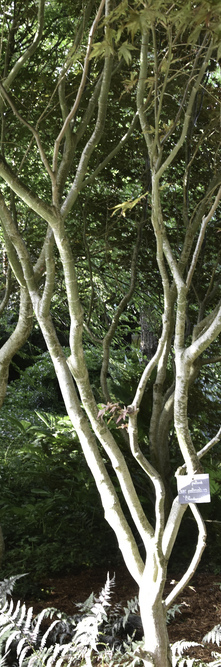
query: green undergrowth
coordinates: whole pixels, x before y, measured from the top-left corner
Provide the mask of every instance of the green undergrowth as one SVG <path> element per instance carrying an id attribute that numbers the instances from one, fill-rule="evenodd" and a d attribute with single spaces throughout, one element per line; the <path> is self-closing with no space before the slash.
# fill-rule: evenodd
<path id="1" fill-rule="evenodd" d="M 42 575 L 73 571 L 80 568 L 116 561 L 117 546 L 115 537 L 103 517 L 103 511 L 93 479 L 80 448 L 76 434 L 68 417 L 36 411 L 28 418 L 18 419 L 11 415 L 7 424 L 12 430 L 6 449 L 1 444 L 0 451 L 0 472 L 1 488 L 5 490 L 0 499 L 0 523 L 4 534 L 6 555 L 2 565 L 4 577 L 13 573 L 16 564 L 21 572 L 29 571 L 36 580 Z"/>

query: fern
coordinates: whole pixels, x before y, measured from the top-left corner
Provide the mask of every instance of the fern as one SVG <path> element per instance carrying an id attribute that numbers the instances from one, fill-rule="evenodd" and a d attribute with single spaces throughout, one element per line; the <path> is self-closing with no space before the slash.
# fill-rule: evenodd
<path id="1" fill-rule="evenodd" d="M 85 602 L 77 605 L 81 613 L 80 619 L 76 615 L 71 618 L 59 612 L 54 608 L 45 609 L 33 620 L 33 608 L 26 609 L 26 605 L 18 602 L 15 608 L 12 599 L 9 603 L 5 597 L 12 592 L 13 586 L 18 577 L 13 577 L 0 583 L 0 667 L 6 664 L 5 659 L 11 650 L 16 650 L 17 662 L 19 666 L 32 667 L 45 666 L 50 667 L 55 663 L 59 667 L 65 662 L 65 667 L 69 666 L 74 660 L 75 664 L 84 660 L 87 664 L 91 664 L 92 651 L 97 653 L 103 642 L 105 635 L 105 628 L 108 624 L 108 610 L 110 606 L 110 598 L 115 579 L 110 579 L 108 574 L 106 583 L 97 600 L 92 593 Z M 58 618 L 52 622 L 46 632 L 41 636 L 41 626 L 43 619 L 48 617 L 52 618 L 55 612 Z"/>
<path id="2" fill-rule="evenodd" d="M 110 602 L 111 590 L 114 584 L 115 578 L 111 579 L 110 580 L 108 572 L 106 583 L 99 596 L 99 598 L 94 601 L 91 595 L 83 606 L 82 603 L 78 603 L 78 607 L 86 612 L 85 616 L 78 622 L 77 627 L 72 640 L 73 643 L 72 648 L 73 653 L 76 659 L 79 659 L 86 656 L 89 660 L 92 651 L 98 652 L 98 646 L 102 641 L 102 637 L 103 633 L 101 627 L 103 623 L 107 621 L 107 607 L 110 607 Z"/>
<path id="3" fill-rule="evenodd" d="M 182 604 L 175 604 L 169 609 L 168 610 L 166 616 L 166 622 L 168 625 L 171 621 L 171 620 L 175 618 L 175 616 L 176 612 L 181 613 L 181 606 L 185 603 L 180 603 Z"/>
<path id="4" fill-rule="evenodd" d="M 15 607 L 12 600 L 9 602 L 7 601 L 0 606 L 0 641 L 1 663 L 4 664 L 5 659 L 9 652 L 9 649 L 16 649 L 16 654 L 19 666 L 20 667 L 24 664 L 28 666 L 44 664 L 51 653 L 51 647 L 46 652 L 45 646 L 48 635 L 58 621 L 56 620 L 53 622 L 44 634 L 39 645 L 38 636 L 41 622 L 45 614 L 45 610 L 42 611 L 36 624 L 33 623 L 33 608 L 26 609 L 26 604 L 21 605 L 20 600 Z M 27 661 L 28 652 L 30 656 Z"/>
<path id="5" fill-rule="evenodd" d="M 27 576 L 26 572 L 25 574 L 23 574 L 12 576 L 8 579 L 4 579 L 4 580 L 0 582 L 0 599 L 1 603 L 6 601 L 7 597 L 7 595 L 11 595 L 12 592 L 14 587 L 17 580 L 22 577 Z"/>
<path id="6" fill-rule="evenodd" d="M 219 646 L 220 646 L 221 638 L 221 625 L 217 625 L 203 637 L 203 643 L 210 642 L 215 643 Z"/>
<path id="7" fill-rule="evenodd" d="M 12 577 L 0 583 L 0 667 L 7 667 L 8 663 L 22 667 L 67 667 L 84 665 L 90 667 L 97 663 L 97 656 L 100 651 L 100 662 L 111 667 L 137 667 L 143 664 L 143 654 L 144 641 L 135 641 L 136 626 L 131 636 L 126 635 L 127 629 L 132 622 L 139 620 L 140 628 L 142 627 L 138 611 L 138 598 L 129 601 L 124 609 L 118 604 L 113 607 L 111 603 L 111 595 L 116 578 L 110 579 L 108 573 L 106 583 L 97 599 L 92 593 L 84 603 L 77 603 L 80 612 L 70 617 L 54 608 L 45 609 L 33 619 L 33 610 L 18 602 L 15 607 L 13 601 L 7 601 L 7 595 L 11 595 L 14 585 L 19 576 Z M 203 646 L 199 643 L 180 641 L 171 646 L 172 658 L 172 667 L 206 667 L 205 663 L 198 660 L 183 656 L 183 652 L 193 646 Z M 215 641 L 219 644 L 221 636 L 221 626 L 216 626 L 202 641 Z M 42 633 L 42 622 L 47 618 L 52 619 L 56 613 L 56 620 L 52 621 L 46 631 Z M 220 667 L 220 655 L 214 654 L 215 661 L 210 663 L 210 667 Z M 179 606 L 175 605 L 170 611 L 170 616 L 174 617 L 176 611 L 180 611 Z"/>
<path id="8" fill-rule="evenodd" d="M 175 642 L 171 647 L 172 657 L 172 667 L 177 667 L 179 664 L 179 667 L 192 667 L 196 665 L 199 667 L 203 666 L 202 662 L 197 660 L 194 658 L 184 657 L 182 656 L 183 652 L 190 648 L 194 646 L 201 646 L 203 645 L 196 642 L 192 642 L 183 640 Z"/>

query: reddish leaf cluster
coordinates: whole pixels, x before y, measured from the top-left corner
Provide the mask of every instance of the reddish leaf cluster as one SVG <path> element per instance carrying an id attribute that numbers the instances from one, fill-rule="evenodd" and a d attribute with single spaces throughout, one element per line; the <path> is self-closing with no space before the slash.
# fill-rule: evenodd
<path id="1" fill-rule="evenodd" d="M 110 414 L 110 416 L 108 420 L 108 424 L 115 416 L 116 425 L 117 424 L 122 420 L 125 422 L 127 414 L 129 413 L 129 411 L 128 407 L 124 406 L 125 407 L 120 407 L 119 402 L 115 403 L 110 403 L 109 401 L 106 405 L 102 403 L 99 411 L 97 417 L 103 419 L 104 415 L 106 415 Z M 127 428 L 127 424 L 123 424 L 118 427 L 119 428 Z"/>

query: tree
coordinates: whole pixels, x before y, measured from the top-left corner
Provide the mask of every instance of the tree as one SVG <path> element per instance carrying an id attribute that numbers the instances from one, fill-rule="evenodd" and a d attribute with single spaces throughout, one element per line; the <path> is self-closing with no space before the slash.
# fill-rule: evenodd
<path id="1" fill-rule="evenodd" d="M 173 422 L 177 441 L 184 463 L 176 473 L 194 475 L 202 471 L 201 458 L 220 439 L 220 431 L 197 451 L 188 425 L 188 394 L 202 367 L 220 362 L 213 345 L 221 332 L 220 271 L 220 254 L 215 248 L 220 229 L 217 211 L 221 195 L 219 159 L 219 91 L 217 87 L 221 7 L 218 2 L 170 3 L 166 0 L 142 3 L 135 0 L 130 7 L 125 0 L 116 6 L 110 0 L 86 3 L 79 20 L 80 3 L 49 3 L 39 0 L 37 17 L 34 1 L 24 5 L 5 3 L 2 42 L 5 58 L 0 87 L 2 124 L 0 170 L 1 181 L 0 214 L 4 247 L 21 292 L 20 320 L 24 330 L 17 346 L 28 336 L 33 309 L 52 359 L 67 412 L 73 423 L 102 500 L 105 517 L 115 532 L 126 565 L 139 586 L 140 606 L 146 645 L 140 656 L 146 666 L 167 667 L 171 664 L 165 617 L 166 611 L 192 576 L 205 546 L 205 526 L 196 503 L 189 504 L 200 533 L 195 553 L 184 576 L 165 601 L 163 595 L 168 562 L 186 506 L 180 504 L 176 496 L 171 505 L 169 442 Z M 146 301 L 150 308 L 156 305 L 154 292 L 161 290 L 162 327 L 156 347 L 146 365 L 128 406 L 121 410 L 114 402 L 108 384 L 109 354 L 122 314 L 128 306 L 135 290 L 137 266 L 141 267 L 140 283 L 148 293 Z M 150 482 L 155 494 L 155 525 L 146 517 L 127 464 L 127 446 Z M 101 383 L 105 404 L 102 409 L 96 404 L 83 353 L 89 337 L 103 346 Z M 56 291 L 59 296 L 61 279 L 68 306 L 70 322 L 70 353 L 67 358 L 59 341 L 50 311 Z M 149 452 L 139 439 L 138 420 L 141 400 L 155 368 L 155 377 L 149 435 Z M 143 561 L 105 462 L 109 458 L 146 555 Z M 117 197 L 117 174 L 135 173 L 141 155 L 144 175 L 134 179 L 137 196 L 129 197 L 124 179 L 125 202 Z M 122 443 L 109 428 L 105 415 L 110 411 L 128 423 L 128 430 L 122 428 Z M 109 302 L 108 270 L 124 275 Z M 2 349 L 5 388 L 8 363 L 14 353 L 13 340 L 8 340 L 9 355 Z M 85 315 L 80 298 L 82 279 L 74 258 L 80 257 L 83 274 L 88 270 L 83 297 Z M 149 254 L 140 249 L 143 229 L 147 230 Z M 115 205 L 115 217 L 109 219 L 103 202 L 108 192 L 108 207 Z M 110 235 L 111 224 L 116 226 L 113 245 L 104 244 L 105 234 Z M 114 194 L 110 197 L 111 165 L 117 166 L 113 181 Z M 95 260 L 86 235 L 95 241 Z M 101 306 L 102 298 L 106 304 L 105 319 Z M 128 159 L 131 145 L 133 154 L 132 165 Z M 155 240 L 149 228 L 151 222 Z"/>

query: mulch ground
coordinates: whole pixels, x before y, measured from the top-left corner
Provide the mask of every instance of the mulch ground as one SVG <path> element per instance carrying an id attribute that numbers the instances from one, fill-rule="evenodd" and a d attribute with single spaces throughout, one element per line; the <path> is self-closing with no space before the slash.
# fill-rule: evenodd
<path id="1" fill-rule="evenodd" d="M 176 600 L 176 604 L 182 604 L 181 613 L 176 613 L 175 619 L 168 625 L 169 642 L 173 643 L 179 640 L 193 641 L 201 643 L 205 634 L 221 622 L 221 575 L 205 574 L 200 573 L 194 577 L 184 591 Z M 34 606 L 34 613 L 38 613 L 44 607 L 53 606 L 71 616 L 78 611 L 75 605 L 76 602 L 84 602 L 93 590 L 95 596 L 100 592 L 106 581 L 107 571 L 105 567 L 87 569 L 79 574 L 53 577 L 42 580 L 41 585 L 44 600 L 39 601 L 31 600 L 25 600 L 27 606 Z M 113 603 L 121 602 L 124 607 L 127 601 L 137 595 L 138 587 L 124 566 L 118 566 L 115 571 L 116 583 L 113 595 Z M 211 655 L 213 651 L 220 652 L 220 666 L 221 664 L 221 647 L 210 643 L 204 647 L 194 647 L 188 651 L 188 655 L 202 660 L 208 663 L 214 659 Z M 167 595 L 173 588 L 175 581 L 172 575 L 168 575 L 165 592 Z M 115 573 L 110 570 L 110 577 Z M 176 581 L 180 578 L 176 575 Z"/>

